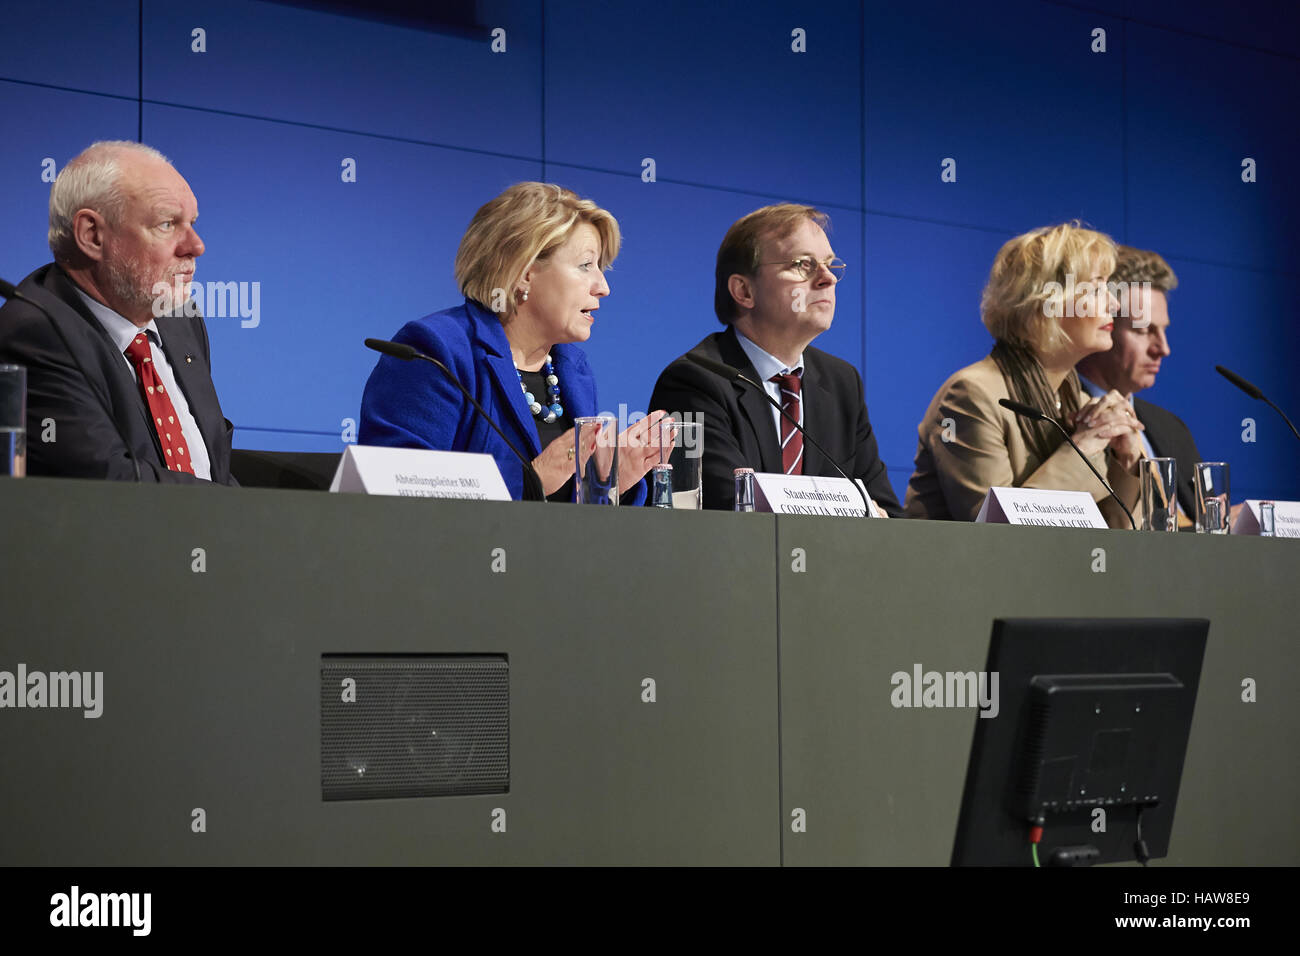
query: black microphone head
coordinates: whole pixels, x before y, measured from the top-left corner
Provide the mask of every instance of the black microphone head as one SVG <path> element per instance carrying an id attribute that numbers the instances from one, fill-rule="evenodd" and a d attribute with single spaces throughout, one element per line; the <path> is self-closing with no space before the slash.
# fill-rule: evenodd
<path id="1" fill-rule="evenodd" d="M 727 364 L 697 355 L 693 353 L 686 353 L 685 359 L 729 381 L 735 380 L 742 377 L 739 370 Z"/>
<path id="2" fill-rule="evenodd" d="M 7 298 L 5 299 L 19 297 L 16 287 L 3 279 L 0 279 L 0 296 Z"/>
<path id="3" fill-rule="evenodd" d="M 1001 398 L 998 403 L 1003 407 L 1018 415 L 1037 420 L 1047 420 L 1048 416 L 1041 411 L 1033 407 L 1012 400 L 1007 398 Z"/>
<path id="4" fill-rule="evenodd" d="M 1215 370 L 1234 385 L 1251 397 L 1257 400 L 1265 400 L 1262 392 L 1255 386 L 1245 380 L 1235 373 L 1219 365 L 1215 365 Z"/>
<path id="5" fill-rule="evenodd" d="M 410 360 L 418 357 L 419 352 L 410 345 L 372 338 L 366 338 L 364 343 L 368 348 L 397 359 Z"/>

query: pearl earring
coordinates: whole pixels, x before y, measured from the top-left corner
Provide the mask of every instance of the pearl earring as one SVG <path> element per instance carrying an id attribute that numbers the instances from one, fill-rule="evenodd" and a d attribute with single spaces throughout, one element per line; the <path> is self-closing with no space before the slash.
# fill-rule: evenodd
<path id="1" fill-rule="evenodd" d="M 529 294 L 529 290 L 527 289 L 522 290 L 522 295 L 521 299 L 524 303 L 528 300 Z"/>

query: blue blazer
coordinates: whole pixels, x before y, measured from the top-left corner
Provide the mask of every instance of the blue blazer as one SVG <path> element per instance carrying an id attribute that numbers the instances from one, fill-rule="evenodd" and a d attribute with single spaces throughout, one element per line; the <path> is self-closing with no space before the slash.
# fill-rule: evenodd
<path id="1" fill-rule="evenodd" d="M 484 453 L 492 455 L 514 500 L 522 499 L 523 467 L 500 438 L 438 369 L 421 360 L 405 361 L 385 356 L 380 358 L 366 384 L 362 400 L 359 444 Z M 469 299 L 465 304 L 409 322 L 393 338 L 443 362 L 496 422 L 514 446 L 531 459 L 542 452 L 534 417 L 525 401 L 504 329 L 498 316 Z M 566 410 L 575 417 L 594 415 L 598 412 L 594 377 L 580 348 L 571 344 L 558 344 L 550 350 Z M 645 496 L 645 481 L 622 497 L 623 504 L 642 504 Z"/>

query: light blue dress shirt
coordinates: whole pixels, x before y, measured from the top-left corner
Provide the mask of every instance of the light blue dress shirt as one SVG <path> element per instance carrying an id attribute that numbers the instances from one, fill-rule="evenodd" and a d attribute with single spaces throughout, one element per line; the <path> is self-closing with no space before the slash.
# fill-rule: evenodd
<path id="1" fill-rule="evenodd" d="M 737 329 L 735 336 L 758 375 L 759 381 L 769 396 L 779 404 L 781 403 L 780 385 L 769 380 L 775 375 L 796 373 L 802 375 L 803 365 L 803 357 L 801 353 L 794 367 L 789 367 L 756 344 Z M 772 416 L 778 442 L 782 433 L 783 415 L 773 407 Z M 798 421 L 804 427 L 805 417 L 806 392 L 801 385 Z"/>

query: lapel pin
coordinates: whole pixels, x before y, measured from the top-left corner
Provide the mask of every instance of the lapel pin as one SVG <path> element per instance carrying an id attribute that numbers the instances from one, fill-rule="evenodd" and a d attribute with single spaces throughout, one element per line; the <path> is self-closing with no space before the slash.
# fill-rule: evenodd
<path id="1" fill-rule="evenodd" d="M 185 362 L 188 364 L 192 364 L 193 358 L 191 355 L 186 355 L 185 358 Z"/>

